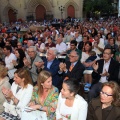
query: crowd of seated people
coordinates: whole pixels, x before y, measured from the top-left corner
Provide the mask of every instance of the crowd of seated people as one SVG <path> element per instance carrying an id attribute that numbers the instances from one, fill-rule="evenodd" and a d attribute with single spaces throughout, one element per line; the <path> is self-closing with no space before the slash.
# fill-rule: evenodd
<path id="1" fill-rule="evenodd" d="M 16 31 L 12 33 L 4 32 L 1 31 L 0 36 L 0 64 L 2 64 L 1 68 L 6 73 L 0 76 L 1 100 L 1 119 L 6 119 L 4 115 L 8 116 L 3 108 L 2 104 L 7 101 L 7 104 L 13 104 L 17 106 L 21 109 L 26 106 L 31 107 L 36 110 L 41 110 L 47 113 L 47 119 L 50 120 L 67 120 L 65 119 L 74 120 L 89 120 L 98 119 L 97 114 L 98 114 L 95 110 L 97 103 L 95 105 L 94 102 L 99 101 L 100 109 L 102 109 L 101 116 L 104 119 L 111 117 L 106 113 L 107 109 L 113 111 L 112 108 L 119 110 L 120 109 L 120 105 L 116 104 L 116 98 L 120 100 L 120 96 L 115 94 L 120 90 L 117 88 L 117 84 L 120 85 L 120 33 L 119 19 L 111 19 L 103 22 L 99 21 L 89 22 L 91 21 L 77 22 L 73 22 L 73 24 L 65 24 L 59 28 L 55 28 L 55 27 L 51 25 L 47 25 L 41 30 L 37 29 L 33 31 L 29 29 L 29 23 L 20 23 L 20 28 L 27 26 L 28 30 L 24 34 Z M 31 90 L 28 101 L 21 107 L 23 91 L 28 89 L 29 85 Z M 79 88 L 81 83 L 84 86 L 83 91 L 87 96 L 87 98 L 83 98 L 79 94 Z M 20 86 L 21 88 L 19 92 L 14 93 L 13 86 Z M 113 115 L 113 119 L 118 120 L 120 119 L 120 113 L 116 113 L 116 119 Z M 9 26 L 3 26 L 3 28 L 7 27 L 6 29 L 10 27 L 12 28 L 12 24 Z M 108 100 L 111 99 L 108 106 L 103 106 L 108 104 L 106 101 Z M 21 117 L 22 109 L 17 118 Z M 16 95 L 21 91 L 20 96 Z M 27 73 L 21 73 L 27 70 Z M 68 109 L 68 113 L 67 113 L 65 109 Z M 75 114 L 72 110 L 76 110 Z M 88 106 L 85 100 L 89 103 Z M 107 85 L 108 89 L 105 89 Z M 108 21 L 111 23 L 109 25 Z M 29 77 L 26 75 L 29 74 Z M 28 80 L 25 78 L 28 77 Z M 75 104 L 78 103 L 78 106 Z"/>

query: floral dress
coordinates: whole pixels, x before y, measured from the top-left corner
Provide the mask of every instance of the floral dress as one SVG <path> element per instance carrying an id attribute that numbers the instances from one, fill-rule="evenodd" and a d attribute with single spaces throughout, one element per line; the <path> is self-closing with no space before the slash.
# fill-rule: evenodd
<path id="1" fill-rule="evenodd" d="M 57 88 L 53 86 L 47 96 L 46 99 L 45 99 L 43 104 L 42 105 L 42 106 L 47 107 L 48 111 L 48 112 L 47 116 L 48 120 L 56 120 L 55 114 L 57 106 L 58 98 L 58 93 L 59 93 Z M 37 104 L 41 104 L 39 98 L 40 100 L 38 93 L 38 86 L 35 86 L 33 90 L 33 93 L 31 101 L 35 102 Z"/>

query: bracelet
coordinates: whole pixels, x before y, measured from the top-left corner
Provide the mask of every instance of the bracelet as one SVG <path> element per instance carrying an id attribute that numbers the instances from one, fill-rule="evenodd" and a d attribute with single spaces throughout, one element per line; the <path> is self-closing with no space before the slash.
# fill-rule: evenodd
<path id="1" fill-rule="evenodd" d="M 40 108 L 41 112 L 43 109 L 43 107 L 41 105 Z"/>

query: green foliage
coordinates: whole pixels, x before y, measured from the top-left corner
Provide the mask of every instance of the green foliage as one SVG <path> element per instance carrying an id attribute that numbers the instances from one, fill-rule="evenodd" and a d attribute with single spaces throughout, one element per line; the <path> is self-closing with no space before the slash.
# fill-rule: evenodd
<path id="1" fill-rule="evenodd" d="M 108 14 L 112 13 L 113 9 L 112 4 L 112 0 L 84 0 L 83 11 L 86 13 L 91 13 L 89 12 L 94 13 L 97 11 L 101 13 L 102 14 L 106 14 L 104 13 Z"/>

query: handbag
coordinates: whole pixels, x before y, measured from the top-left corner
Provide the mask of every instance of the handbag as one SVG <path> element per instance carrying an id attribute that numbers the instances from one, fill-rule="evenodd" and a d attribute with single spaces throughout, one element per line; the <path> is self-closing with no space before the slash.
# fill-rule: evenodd
<path id="1" fill-rule="evenodd" d="M 21 116 L 21 120 L 47 120 L 47 117 L 46 112 L 37 110 L 31 110 L 31 109 L 27 111 L 24 109 L 22 112 Z"/>
<path id="2" fill-rule="evenodd" d="M 21 112 L 20 108 L 19 108 L 12 104 L 7 103 L 9 102 L 4 102 L 3 105 L 5 107 L 4 111 L 7 113 L 11 114 L 15 116 L 19 116 Z"/>

